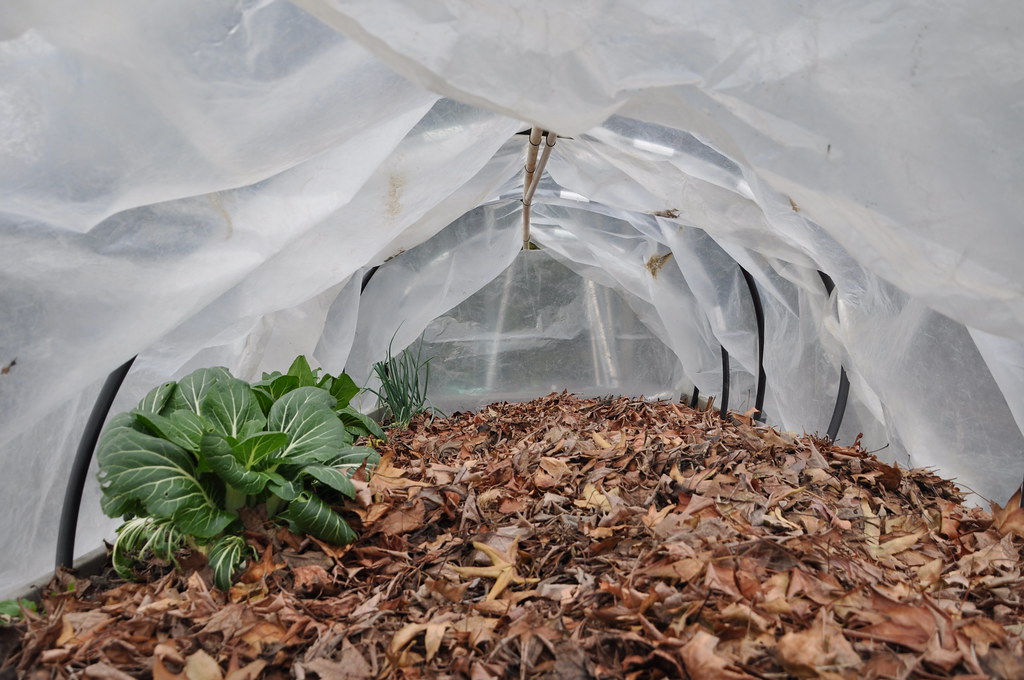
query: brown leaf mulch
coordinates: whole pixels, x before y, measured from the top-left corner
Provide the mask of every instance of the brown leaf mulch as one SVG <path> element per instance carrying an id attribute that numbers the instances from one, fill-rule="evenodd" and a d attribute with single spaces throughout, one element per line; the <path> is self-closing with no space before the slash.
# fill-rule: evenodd
<path id="1" fill-rule="evenodd" d="M 205 680 L 297 677 L 322 680 L 385 678 L 772 678 L 1024 678 L 1022 545 L 1024 514 L 1017 499 L 991 513 L 963 506 L 959 489 L 928 471 L 891 468 L 866 453 L 811 437 L 795 438 L 736 415 L 732 422 L 676 404 L 628 399 L 580 399 L 564 394 L 430 420 L 421 418 L 382 447 L 382 464 L 346 511 L 362 535 L 357 545 L 339 550 L 267 525 L 256 515 L 247 518 L 249 541 L 261 554 L 228 594 L 213 589 L 204 570 L 164 574 L 146 585 L 60 575 L 42 604 L 46 615 L 30 616 L 11 661 L 23 677 L 139 678 Z"/>

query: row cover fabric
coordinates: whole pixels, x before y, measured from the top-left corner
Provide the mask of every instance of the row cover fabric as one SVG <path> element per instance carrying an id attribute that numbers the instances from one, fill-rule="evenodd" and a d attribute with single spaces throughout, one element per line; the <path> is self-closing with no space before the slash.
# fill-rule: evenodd
<path id="1" fill-rule="evenodd" d="M 543 384 L 513 385 L 501 362 L 534 348 L 533 358 L 591 346 L 593 391 L 640 390 L 626 379 L 642 351 L 666 368 L 643 391 L 721 391 L 720 346 L 731 353 L 732 408 L 752 407 L 757 373 L 757 328 L 740 265 L 754 277 L 764 305 L 768 421 L 790 430 L 825 431 L 843 366 L 851 379 L 851 397 L 840 439 L 856 438 L 902 464 L 932 465 L 985 496 L 1005 501 L 1024 474 L 1024 311 L 1019 218 L 1024 212 L 1021 104 L 1024 64 L 1019 57 L 1024 7 L 1017 3 L 825 2 L 809 8 L 729 2 L 560 3 L 364 0 L 93 2 L 15 0 L 0 7 L 0 323 L 0 491 L 9 507 L 0 538 L 10 549 L 0 556 L 0 594 L 48 569 L 70 458 L 102 380 L 114 367 L 139 354 L 113 409 L 128 409 L 152 385 L 205 365 L 224 365 L 244 378 L 284 367 L 297 353 L 366 381 L 372 362 L 422 336 L 441 358 L 437 399 L 527 393 Z M 533 237 L 543 254 L 519 251 L 524 137 L 513 134 L 533 123 L 561 134 L 534 206 Z M 93 549 L 115 524 L 101 516 L 93 480 L 83 504 L 77 553 Z M 515 291 L 518 318 L 494 312 L 504 291 Z M 538 312 L 533 337 L 524 331 L 529 309 Z M 817 271 L 834 278 L 836 291 L 828 296 Z"/>

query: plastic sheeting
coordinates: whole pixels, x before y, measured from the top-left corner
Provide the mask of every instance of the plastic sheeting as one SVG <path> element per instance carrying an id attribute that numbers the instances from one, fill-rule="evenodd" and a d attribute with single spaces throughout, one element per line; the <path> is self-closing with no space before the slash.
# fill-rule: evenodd
<path id="1" fill-rule="evenodd" d="M 521 401 L 564 390 L 583 395 L 633 394 L 662 399 L 676 399 L 689 384 L 682 377 L 682 367 L 677 356 L 646 327 L 619 293 L 578 275 L 542 251 L 523 251 L 500 276 L 450 311 L 433 320 L 423 333 L 422 356 L 431 358 L 432 403 L 444 412 L 479 408 L 496 401 Z"/>
<path id="2" fill-rule="evenodd" d="M 764 311 L 765 416 L 780 427 L 823 433 L 832 414 L 841 366 L 852 384 L 840 440 L 864 433 L 864 444 L 903 464 L 932 465 L 985 496 L 1005 501 L 1024 474 L 1024 282 L 1017 226 L 1024 209 L 1022 152 L 1024 63 L 1019 58 L 1024 7 L 1006 0 L 979 9 L 962 4 L 828 2 L 808 7 L 741 3 L 501 3 L 303 0 L 132 2 L 7 1 L 0 12 L 0 366 L 12 365 L 0 377 L 0 491 L 9 509 L 0 538 L 10 549 L 0 556 L 0 593 L 48 569 L 68 462 L 100 382 L 112 368 L 140 354 L 114 408 L 128 408 L 152 385 L 202 365 L 221 364 L 248 378 L 283 366 L 301 352 L 327 368 L 366 379 L 393 337 L 397 349 L 422 336 L 438 357 L 434 397 L 452 403 L 562 388 L 669 395 L 695 387 L 708 396 L 722 391 L 721 347 L 730 352 L 730 408 L 752 408 L 757 385 L 759 338 L 742 266 L 755 281 Z M 524 138 L 513 134 L 534 123 L 561 133 L 534 205 L 533 239 L 543 250 L 519 252 Z M 116 523 L 100 515 L 92 480 L 82 510 L 77 553 L 95 547 Z M 545 367 L 576 366 L 575 378 Z M 829 296 L 817 271 L 835 280 Z M 523 360 L 537 372 L 508 370 Z"/>

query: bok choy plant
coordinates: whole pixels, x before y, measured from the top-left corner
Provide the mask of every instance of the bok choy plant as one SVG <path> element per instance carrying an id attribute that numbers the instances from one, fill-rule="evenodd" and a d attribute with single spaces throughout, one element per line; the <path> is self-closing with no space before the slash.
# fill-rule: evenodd
<path id="1" fill-rule="evenodd" d="M 223 367 L 198 369 L 178 381 L 157 386 L 131 411 L 114 416 L 106 426 L 97 447 L 102 510 L 111 517 L 124 517 L 112 550 L 112 563 L 122 577 L 133 578 L 135 565 L 150 555 L 175 564 L 175 554 L 186 546 L 204 553 L 213 570 L 216 586 L 226 590 L 251 551 L 241 536 L 239 508 L 265 505 L 268 516 L 288 523 L 292 529 L 338 545 L 354 542 L 356 535 L 332 504 L 356 493 L 350 477 L 359 466 L 373 466 L 380 456 L 371 448 L 353 445 L 358 436 L 370 435 L 384 440 L 384 433 L 376 423 L 349 405 L 359 389 L 346 374 L 321 376 L 300 355 L 285 374 L 274 372 L 251 384 L 234 377 Z"/>

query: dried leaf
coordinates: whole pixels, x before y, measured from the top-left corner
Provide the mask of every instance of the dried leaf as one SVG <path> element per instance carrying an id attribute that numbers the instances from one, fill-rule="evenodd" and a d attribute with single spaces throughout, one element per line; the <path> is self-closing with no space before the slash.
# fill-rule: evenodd
<path id="1" fill-rule="evenodd" d="M 855 668 L 861 665 L 860 657 L 838 627 L 828 622 L 826 616 L 820 616 L 809 628 L 802 631 L 785 633 L 778 643 L 777 652 L 781 663 L 786 670 L 797 677 L 818 677 L 826 667 Z"/>
<path id="2" fill-rule="evenodd" d="M 993 519 L 993 525 L 1000 534 L 1012 533 L 1024 539 L 1024 509 L 1021 505 L 1021 499 L 1024 492 L 1024 485 L 1016 491 L 1003 508 L 994 502 L 991 503 Z"/>
<path id="3" fill-rule="evenodd" d="M 223 673 L 218 663 L 203 650 L 201 649 L 186 658 L 184 670 L 184 676 L 190 680 L 223 680 Z"/>
<path id="4" fill-rule="evenodd" d="M 446 622 L 440 623 L 430 623 L 426 624 L 424 643 L 426 651 L 426 661 L 429 662 L 435 657 L 440 648 L 444 635 L 450 624 Z"/>
<path id="5" fill-rule="evenodd" d="M 994 648 L 979 658 L 980 663 L 985 672 L 994 678 L 1024 678 L 1024 661 L 1019 654 L 1015 654 L 999 648 Z"/>
<path id="6" fill-rule="evenodd" d="M 239 581 L 245 584 L 250 584 L 255 583 L 263 579 L 267 576 L 279 570 L 284 569 L 286 565 L 275 561 L 272 546 L 268 545 L 264 551 L 260 561 L 251 563 L 239 578 Z"/>
<path id="7" fill-rule="evenodd" d="M 63 628 L 60 636 L 55 643 L 59 646 L 70 645 L 81 645 L 92 639 L 96 634 L 110 623 L 112 619 L 109 615 L 98 611 L 89 611 L 87 612 L 71 612 L 63 615 Z"/>
<path id="8" fill-rule="evenodd" d="M 224 680 L 257 680 L 262 677 L 262 673 L 267 663 L 264 659 L 258 659 L 245 666 L 229 672 L 225 676 Z"/>
<path id="9" fill-rule="evenodd" d="M 363 656 L 351 646 L 346 646 L 342 652 L 341 659 L 337 661 L 323 658 L 316 659 L 302 664 L 303 669 L 314 672 L 319 676 L 320 680 L 370 680 L 375 675 Z"/>
<path id="10" fill-rule="evenodd" d="M 580 499 L 575 501 L 575 505 L 584 508 L 593 508 L 608 512 L 611 510 L 611 503 L 605 495 L 599 491 L 594 484 L 587 482 L 583 490 L 580 495 Z"/>
<path id="11" fill-rule="evenodd" d="M 404 664 L 402 662 L 403 653 L 419 634 L 427 629 L 427 624 L 415 623 L 411 623 L 404 626 L 394 634 L 388 648 L 388 655 L 397 666 L 402 667 Z"/>
<path id="12" fill-rule="evenodd" d="M 917 571 L 918 580 L 921 585 L 927 587 L 933 585 L 940 579 L 944 566 L 944 562 L 942 558 L 935 558 L 935 559 L 919 567 Z"/>
<path id="13" fill-rule="evenodd" d="M 922 536 L 926 534 L 925 530 L 909 535 L 900 537 L 883 542 L 877 547 L 872 549 L 872 556 L 878 559 L 884 559 L 914 547 Z"/>
<path id="14" fill-rule="evenodd" d="M 694 580 L 704 571 L 705 565 L 705 561 L 695 558 L 684 558 L 684 559 L 667 562 L 661 562 L 643 569 L 643 573 L 651 577 L 679 579 L 684 582 L 688 582 Z"/>
<path id="15" fill-rule="evenodd" d="M 287 636 L 287 630 L 279 625 L 267 620 L 262 620 L 256 624 L 241 636 L 242 640 L 257 650 L 262 650 L 265 646 L 277 644 L 285 640 Z"/>
<path id="16" fill-rule="evenodd" d="M 373 529 L 387 535 L 400 535 L 419 530 L 423 526 L 425 518 L 425 508 L 422 500 L 418 498 L 406 506 L 391 511 L 375 524 Z"/>
<path id="17" fill-rule="evenodd" d="M 467 635 L 470 645 L 475 646 L 491 638 L 494 630 L 499 622 L 499 619 L 482 616 L 471 615 L 452 624 L 452 629 L 460 633 Z"/>
<path id="18" fill-rule="evenodd" d="M 753 676 L 731 665 L 727 659 L 715 652 L 720 639 L 701 630 L 688 642 L 680 650 L 683 662 L 689 675 L 693 678 L 714 678 L 722 680 L 755 680 Z"/>
<path id="19" fill-rule="evenodd" d="M 563 461 L 557 458 L 549 457 L 542 457 L 539 462 L 539 466 L 549 475 L 557 481 L 561 481 L 565 477 L 570 475 L 570 467 Z"/>
<path id="20" fill-rule="evenodd" d="M 293 567 L 292 572 L 295 578 L 294 585 L 295 589 L 300 592 L 321 591 L 332 584 L 332 579 L 324 567 L 317 565 L 308 565 Z"/>
<path id="21" fill-rule="evenodd" d="M 921 652 L 925 651 L 929 641 L 938 631 L 938 625 L 932 613 L 926 609 L 906 605 L 880 597 L 874 597 L 872 613 L 881 616 L 885 619 L 857 631 L 869 635 L 871 639 L 888 641 Z"/>
<path id="22" fill-rule="evenodd" d="M 104 663 L 95 663 L 85 668 L 84 672 L 84 676 L 92 680 L 133 680 L 132 676 L 114 668 Z"/>
<path id="23" fill-rule="evenodd" d="M 987 512 L 964 504 L 959 489 L 927 470 L 890 469 L 862 450 L 767 428 L 744 416 L 723 420 L 715 413 L 634 398 L 579 399 L 563 392 L 523 404 L 497 403 L 478 413 L 419 419 L 378 443 L 384 462 L 375 481 L 360 481 L 361 499 L 346 501 L 345 510 L 359 516 L 362 539 L 355 547 L 336 547 L 273 525 L 263 513 L 245 513 L 246 538 L 263 556 L 228 594 L 210 589 L 201 572 L 169 573 L 150 583 L 107 583 L 58 574 L 37 614 L 27 612 L 14 662 L 23 676 L 64 677 L 75 668 L 153 676 L 155 680 L 219 677 L 215 658 L 227 659 L 226 680 L 295 676 L 311 678 L 456 677 L 781 677 L 814 676 L 829 680 L 894 677 L 1016 677 L 1024 650 L 1024 584 L 1017 504 Z M 204 569 L 203 560 L 185 560 L 187 569 Z"/>

